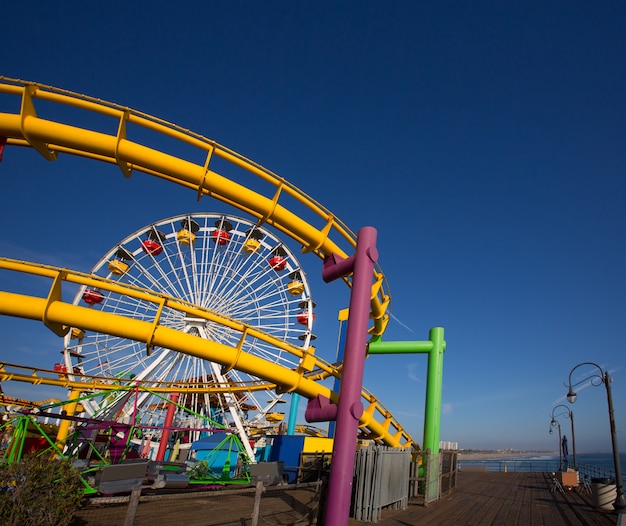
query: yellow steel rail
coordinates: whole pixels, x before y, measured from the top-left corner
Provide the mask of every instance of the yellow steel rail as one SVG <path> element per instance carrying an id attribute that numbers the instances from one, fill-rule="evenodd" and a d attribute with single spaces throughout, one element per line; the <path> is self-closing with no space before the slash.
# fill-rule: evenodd
<path id="1" fill-rule="evenodd" d="M 48 369 L 4 362 L 0 364 L 0 382 L 9 381 L 16 381 L 28 383 L 35 385 L 48 385 L 76 391 L 102 392 L 106 391 L 131 390 L 139 386 L 161 394 L 178 393 L 208 394 L 219 393 L 244 393 L 262 391 L 274 389 L 276 385 L 261 381 L 252 383 L 240 382 L 220 382 L 205 382 L 201 384 L 188 382 L 173 382 L 142 380 L 122 380 L 116 378 L 77 374 L 68 374 Z"/>
<path id="2" fill-rule="evenodd" d="M 44 298 L 0 291 L 0 314 L 41 321 L 58 334 L 64 333 L 72 327 L 107 334 L 166 348 L 220 364 L 261 378 L 282 392 L 295 392 L 310 399 L 321 395 L 337 403 L 339 395 L 323 385 L 319 379 L 342 374 L 339 369 L 315 356 L 313 350 L 304 350 L 245 325 L 178 299 L 91 275 L 45 265 L 0 258 L 0 268 L 49 278 L 53 281 L 48 296 Z M 158 319 L 143 321 L 63 302 L 62 295 L 63 283 L 93 286 L 122 295 L 132 296 L 157 305 L 167 304 L 168 308 L 225 325 L 241 333 L 243 338 L 253 336 L 301 357 L 300 365 L 295 369 L 290 369 L 247 353 L 239 347 L 231 347 L 161 325 Z M 417 447 L 412 438 L 370 392 L 363 391 L 362 396 L 366 403 L 360 426 L 364 435 L 393 447 Z M 31 369 L 31 375 L 7 371 L 5 366 L 0 371 L 0 381 L 15 380 L 39 384 L 58 385 L 69 389 L 84 390 L 111 389 L 109 381 L 91 377 L 88 381 L 76 381 L 70 378 L 52 378 L 42 375 Z M 168 391 L 172 386 L 162 386 L 163 390 Z M 119 383 L 112 388 L 120 389 Z"/>
<path id="3" fill-rule="evenodd" d="M 237 208 L 289 236 L 302 246 L 303 252 L 313 252 L 321 258 L 335 254 L 344 258 L 351 255 L 356 244 L 356 235 L 327 209 L 284 179 L 248 159 L 210 139 L 149 115 L 97 99 L 44 85 L 0 77 L 0 92 L 22 98 L 19 113 L 0 113 L 0 136 L 7 138 L 7 144 L 32 147 L 48 160 L 55 160 L 60 152 L 117 164 L 127 178 L 135 170 L 164 179 L 194 190 L 198 196 L 207 195 Z M 37 115 L 36 100 L 76 108 L 115 119 L 115 133 L 106 133 L 41 118 Z M 192 146 L 198 149 L 200 162 L 194 162 L 166 153 L 129 139 L 130 125 L 137 126 Z M 390 293 L 382 270 L 375 266 L 371 299 L 371 316 L 373 323 L 369 333 L 376 336 L 383 334 L 387 324 Z M 212 161 L 216 158 L 226 161 L 231 166 L 245 170 L 271 189 L 267 196 L 212 170 Z M 316 217 L 319 224 L 313 225 L 302 217 Z M 348 277 L 345 282 L 350 286 L 351 282 Z"/>

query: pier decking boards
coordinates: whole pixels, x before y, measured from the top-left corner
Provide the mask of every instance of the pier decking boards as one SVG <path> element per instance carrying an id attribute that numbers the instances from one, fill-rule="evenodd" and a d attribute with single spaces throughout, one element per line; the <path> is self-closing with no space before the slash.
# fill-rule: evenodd
<path id="1" fill-rule="evenodd" d="M 529 472 L 494 472 L 462 471 L 457 474 L 457 487 L 442 499 L 426 506 L 411 505 L 405 510 L 383 509 L 381 519 L 376 523 L 348 519 L 348 526 L 475 526 L 622 526 L 626 526 L 626 518 L 619 523 L 617 514 L 592 508 L 592 494 L 573 491 L 552 491 L 553 478 L 551 473 Z M 160 524 L 171 526 L 238 526 L 250 524 L 256 499 L 254 489 L 226 489 L 217 491 L 183 492 L 166 495 L 154 494 L 141 496 L 133 526 L 154 526 Z M 259 525 L 274 526 L 315 524 L 319 505 L 319 489 L 314 485 L 270 486 L 261 495 Z M 95 498 L 92 504 L 77 512 L 75 524 L 83 526 L 108 526 L 124 524 L 128 508 L 128 500 L 106 504 Z"/>
<path id="2" fill-rule="evenodd" d="M 591 494 L 574 491 L 552 491 L 552 473 L 486 472 L 461 472 L 457 475 L 457 486 L 448 496 L 425 507 L 412 505 L 405 510 L 383 510 L 381 520 L 376 523 L 377 526 L 411 526 L 416 525 L 445 526 L 618 526 L 618 515 L 612 512 L 595 509 L 591 504 Z M 364 526 L 371 523 L 360 522 L 351 519 L 348 526 Z"/>

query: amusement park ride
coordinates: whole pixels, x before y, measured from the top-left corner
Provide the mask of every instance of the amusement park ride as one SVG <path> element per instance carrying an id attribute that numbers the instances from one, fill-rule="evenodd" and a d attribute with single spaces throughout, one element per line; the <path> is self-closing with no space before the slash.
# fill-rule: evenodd
<path id="1" fill-rule="evenodd" d="M 124 238 L 108 250 L 88 273 L 0 257 L 0 269 L 49 279 L 49 290 L 41 297 L 0 291 L 0 314 L 38 320 L 63 339 L 61 360 L 51 369 L 38 369 L 8 363 L 0 364 L 0 381 L 21 381 L 67 388 L 69 399 L 22 407 L 5 413 L 4 431 L 12 430 L 7 454 L 14 459 L 30 448 L 49 448 L 84 465 L 86 491 L 96 491 L 89 476 L 95 465 L 114 464 L 129 456 L 172 462 L 192 459 L 203 439 L 221 437 L 212 447 L 220 452 L 219 471 L 212 470 L 209 462 L 190 476 L 191 483 L 250 483 L 247 467 L 258 460 L 266 437 L 286 428 L 278 408 L 288 394 L 319 403 L 306 413 L 325 415 L 319 404 L 339 404 L 339 391 L 327 387 L 330 380 L 343 385 L 350 373 L 343 362 L 329 363 L 316 354 L 314 333 L 315 307 L 307 277 L 290 245 L 300 246 L 303 256 L 317 256 L 326 266 L 331 258 L 346 272 L 334 272 L 349 287 L 353 288 L 353 272 L 344 264 L 358 247 L 358 237 L 329 211 L 287 181 L 215 141 L 131 109 L 56 88 L 0 77 L 0 93 L 20 98 L 19 113 L 0 113 L 0 160 L 14 146 L 31 147 L 50 162 L 65 153 L 116 165 L 127 178 L 136 170 L 188 188 L 199 198 L 209 196 L 238 210 L 243 216 L 206 213 L 184 214 L 149 224 Z M 359 438 L 394 447 L 422 449 L 374 395 L 361 387 L 362 378 L 357 375 L 358 391 L 351 405 Z M 381 340 L 389 318 L 390 294 L 382 271 L 368 248 L 374 266 L 367 279 L 367 335 L 373 352 L 387 352 Z M 424 447 L 438 451 L 441 357 L 445 344 L 440 333 L 439 342 L 411 351 L 405 346 L 397 352 L 436 352 L 431 402 L 427 401 Z M 97 114 L 111 119 L 112 134 L 39 117 L 36 106 L 43 103 Z M 132 140 L 134 129 L 147 129 L 197 149 L 200 160 L 197 164 Z M 254 176 L 255 184 L 242 184 L 229 174 L 228 166 Z M 43 423 L 58 422 L 53 436 L 41 427 Z M 79 290 L 71 300 L 65 298 L 68 289 Z"/>

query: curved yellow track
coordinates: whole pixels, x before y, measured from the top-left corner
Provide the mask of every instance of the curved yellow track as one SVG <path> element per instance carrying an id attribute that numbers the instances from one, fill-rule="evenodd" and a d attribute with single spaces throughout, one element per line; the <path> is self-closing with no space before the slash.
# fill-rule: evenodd
<path id="1" fill-rule="evenodd" d="M 96 99 L 47 86 L 0 77 L 0 92 L 21 97 L 20 113 L 0 113 L 0 136 L 7 137 L 7 144 L 33 147 L 48 160 L 55 160 L 59 152 L 72 154 L 117 164 L 128 178 L 134 169 L 193 189 L 200 196 L 207 195 L 233 206 L 272 226 L 300 243 L 304 252 L 313 252 L 322 258 L 335 254 L 344 258 L 352 254 L 356 243 L 356 235 L 328 210 L 284 179 L 214 141 L 151 116 Z M 116 134 L 108 134 L 39 118 L 35 106 L 36 99 L 80 109 L 115 119 Z M 203 164 L 189 161 L 132 141 L 127 137 L 129 125 L 138 126 L 177 140 L 197 148 Z M 382 335 L 388 321 L 387 309 L 390 302 L 389 291 L 382 271 L 377 267 L 375 271 L 371 305 L 372 335 Z M 264 195 L 222 175 L 211 169 L 211 161 L 215 156 L 257 177 L 260 184 L 267 182 L 271 195 Z M 300 217 L 311 217 L 319 219 L 319 225 L 314 225 Z"/>
<path id="2" fill-rule="evenodd" d="M 0 92 L 21 97 L 20 113 L 0 113 L 0 136 L 7 138 L 7 144 L 32 147 L 49 160 L 55 160 L 59 152 L 117 164 L 127 178 L 136 170 L 194 189 L 198 196 L 208 195 L 241 210 L 287 235 L 300 244 L 304 252 L 312 252 L 321 258 L 334 254 L 344 258 L 351 256 L 356 243 L 356 235 L 324 207 L 279 176 L 214 141 L 151 116 L 93 98 L 47 86 L 0 77 Z M 61 299 L 61 283 L 65 281 L 94 286 L 124 294 L 141 294 L 143 299 L 197 314 L 200 309 L 177 300 L 68 270 L 2 259 L 0 268 L 48 276 L 54 280 L 47 299 L 0 292 L 0 313 L 43 321 L 51 329 L 61 336 L 70 325 L 177 350 L 253 374 L 286 391 L 298 393 L 308 398 L 322 395 L 337 402 L 337 395 L 317 382 L 320 378 L 340 375 L 340 371 L 311 354 L 303 356 L 299 370 L 290 370 L 265 361 L 234 348 L 211 342 L 161 326 L 158 319 L 148 323 L 65 303 Z M 360 423 L 366 435 L 392 446 L 417 446 L 391 414 L 369 393 L 364 391 L 366 409 Z M 115 134 L 110 134 L 39 118 L 34 104 L 37 100 L 68 106 L 114 118 Z M 198 149 L 202 163 L 195 163 L 129 140 L 129 125 L 138 126 L 177 140 Z M 377 336 L 383 333 L 387 324 L 390 299 L 387 283 L 378 265 L 374 271 L 371 299 L 371 334 Z M 269 195 L 260 193 L 210 169 L 213 158 L 218 158 L 257 177 L 259 184 L 271 188 Z M 205 311 L 200 315 L 242 330 L 242 339 L 256 332 L 233 321 Z M 281 348 L 291 347 L 282 340 L 271 342 Z M 315 225 L 301 217 L 312 217 L 320 223 Z M 303 355 L 302 349 L 295 347 L 288 350 Z M 54 382 L 38 377 L 35 383 Z M 272 337 L 258 333 L 256 337 Z M 7 378 L 0 371 L 0 380 Z"/>
<path id="3" fill-rule="evenodd" d="M 49 266 L 8 259 L 0 257 L 0 269 L 20 272 L 49 278 L 52 282 L 48 296 L 44 298 L 0 291 L 0 314 L 41 321 L 61 336 L 72 327 L 108 334 L 145 343 L 147 347 L 157 346 L 171 349 L 263 378 L 268 384 L 258 388 L 274 388 L 287 392 L 295 392 L 309 399 L 321 395 L 337 403 L 339 395 L 319 382 L 331 376 L 339 377 L 342 371 L 318 357 L 310 350 L 304 350 L 236 321 L 175 298 L 95 276 Z M 143 321 L 72 304 L 62 301 L 62 288 L 65 283 L 94 287 L 122 295 L 130 296 L 196 317 L 219 323 L 241 333 L 240 345 L 234 348 L 161 325 L 159 319 Z M 394 447 L 417 447 L 411 437 L 370 392 L 363 391 L 365 411 L 359 423 L 364 435 Z M 102 390 L 114 388 L 119 390 L 119 384 L 111 386 L 106 379 L 90 378 L 87 382 L 38 374 L 36 370 L 30 369 L 31 373 L 7 368 L 7 363 L 0 366 L 0 381 L 16 380 L 39 384 L 49 384 L 82 391 L 90 388 Z M 261 339 L 300 358 L 300 366 L 293 370 L 244 352 L 241 347 L 245 338 Z M 181 392 L 185 387 L 164 385 L 150 389 L 163 392 L 174 391 Z M 189 389 L 199 393 L 197 386 L 190 385 Z"/>

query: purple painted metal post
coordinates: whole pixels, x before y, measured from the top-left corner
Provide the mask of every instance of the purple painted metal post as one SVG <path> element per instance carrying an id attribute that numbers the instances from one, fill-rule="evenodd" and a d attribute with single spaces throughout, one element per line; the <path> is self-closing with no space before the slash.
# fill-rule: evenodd
<path id="1" fill-rule="evenodd" d="M 364 364 L 366 356 L 371 293 L 374 264 L 378 258 L 376 243 L 377 231 L 372 227 L 364 227 L 358 232 L 355 255 L 341 261 L 333 255 L 324 262 L 322 273 L 323 281 L 328 282 L 347 275 L 352 272 L 352 284 L 340 391 L 337 411 L 333 455 L 329 480 L 327 505 L 325 519 L 326 526 L 344 526 L 348 524 L 349 518 L 356 447 L 359 420 L 363 412 L 361 398 Z"/>

